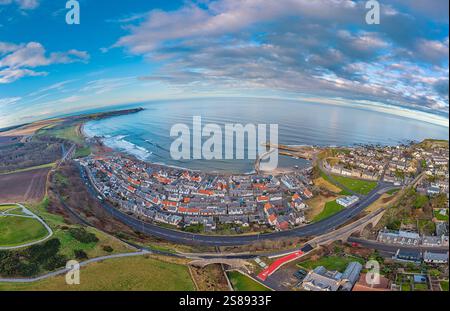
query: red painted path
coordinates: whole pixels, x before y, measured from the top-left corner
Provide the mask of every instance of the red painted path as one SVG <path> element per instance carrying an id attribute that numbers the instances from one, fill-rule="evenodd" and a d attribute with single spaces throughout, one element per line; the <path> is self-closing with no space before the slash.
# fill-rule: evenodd
<path id="1" fill-rule="evenodd" d="M 283 265 L 289 262 L 297 259 L 304 255 L 304 252 L 300 251 L 296 251 L 296 252 L 290 254 L 284 257 L 278 259 L 272 263 L 269 267 L 264 270 L 259 274 L 258 273 L 258 278 L 263 281 L 264 281 L 277 270 Z"/>

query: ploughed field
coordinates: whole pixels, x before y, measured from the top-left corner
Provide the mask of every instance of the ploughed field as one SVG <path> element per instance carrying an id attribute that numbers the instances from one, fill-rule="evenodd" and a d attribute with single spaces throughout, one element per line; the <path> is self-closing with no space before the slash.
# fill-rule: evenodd
<path id="1" fill-rule="evenodd" d="M 8 174 L 4 174 L 0 175 L 0 197 L 2 202 L 19 202 L 32 201 L 36 202 L 41 201 L 44 196 L 47 175 L 51 167 L 45 167 L 38 169 Z"/>

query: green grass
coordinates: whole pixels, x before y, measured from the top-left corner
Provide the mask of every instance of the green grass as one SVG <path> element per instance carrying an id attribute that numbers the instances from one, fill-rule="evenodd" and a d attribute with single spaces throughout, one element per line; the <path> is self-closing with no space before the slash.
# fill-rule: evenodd
<path id="1" fill-rule="evenodd" d="M 448 222 L 449 220 L 448 209 L 446 209 L 446 214 L 444 215 L 443 216 L 440 212 L 440 210 L 434 210 L 434 213 L 433 211 L 434 216 L 437 220 L 442 221 Z"/>
<path id="2" fill-rule="evenodd" d="M 428 197 L 426 195 L 422 195 L 418 194 L 415 199 L 414 203 L 413 204 L 414 208 L 419 209 L 424 207 L 428 202 Z"/>
<path id="3" fill-rule="evenodd" d="M 5 247 L 19 246 L 30 242 L 37 241 L 46 237 L 48 233 L 46 229 L 38 220 L 30 218 L 10 216 L 2 216 L 0 219 L 0 246 Z"/>
<path id="4" fill-rule="evenodd" d="M 314 217 L 313 222 L 317 222 L 321 220 L 325 219 L 335 214 L 344 209 L 344 207 L 336 202 L 336 200 L 334 200 L 326 203 L 324 208 L 321 213 Z"/>
<path id="5" fill-rule="evenodd" d="M 14 209 L 18 207 L 17 205 L 0 205 L 0 210 L 1 212 L 6 211 L 12 209 Z"/>
<path id="6" fill-rule="evenodd" d="M 440 285 L 443 291 L 449 291 L 449 282 L 448 280 L 446 281 L 442 281 L 441 280 Z"/>
<path id="7" fill-rule="evenodd" d="M 401 286 L 401 291 L 411 291 L 412 289 L 410 284 L 408 283 L 403 283 Z"/>
<path id="8" fill-rule="evenodd" d="M 400 190 L 398 189 L 392 189 L 386 192 L 386 193 L 390 195 L 392 195 L 398 192 Z"/>
<path id="9" fill-rule="evenodd" d="M 33 283 L 0 283 L 0 291 L 90 291 L 128 291 L 132 290 L 137 291 L 194 291 L 195 288 L 187 267 L 184 265 L 162 261 L 157 259 L 142 256 L 113 259 L 106 260 L 102 262 L 90 264 L 80 270 L 80 285 L 68 285 L 66 284 L 64 275 L 59 276 Z"/>
<path id="10" fill-rule="evenodd" d="M 339 183 L 350 190 L 360 194 L 365 195 L 369 194 L 372 190 L 376 188 L 377 184 L 377 182 L 373 181 L 369 181 L 357 179 L 350 178 L 341 176 L 333 175 L 333 178 Z"/>
<path id="11" fill-rule="evenodd" d="M 3 173 L 0 174 L 1 175 L 5 175 L 10 174 L 23 172 L 40 169 L 45 168 L 51 168 L 55 166 L 55 163 L 47 163 L 49 164 L 44 164 L 36 166 L 20 169 Z"/>
<path id="12" fill-rule="evenodd" d="M 87 231 L 96 235 L 99 240 L 98 242 L 87 243 L 83 243 L 77 240 L 70 234 L 69 229 L 78 227 L 80 227 L 66 224 L 62 216 L 50 213 L 47 209 L 49 202 L 48 198 L 45 198 L 41 203 L 31 206 L 27 206 L 31 211 L 42 218 L 53 231 L 54 233 L 53 237 L 58 239 L 61 243 L 60 254 L 65 255 L 69 258 L 74 258 L 74 250 L 82 250 L 86 252 L 89 258 L 93 258 L 111 254 L 103 250 L 103 246 L 107 245 L 113 248 L 112 254 L 117 253 L 121 253 L 132 252 L 133 250 L 121 241 L 111 236 L 90 227 L 86 227 Z"/>
<path id="13" fill-rule="evenodd" d="M 245 275 L 239 272 L 235 271 L 228 271 L 227 274 L 229 278 L 234 290 L 237 291 L 270 291 L 269 289 L 257 282 Z"/>
<path id="14" fill-rule="evenodd" d="M 39 134 L 49 135 L 54 136 L 58 138 L 65 139 L 76 143 L 82 145 L 84 144 L 84 140 L 82 136 L 79 134 L 77 126 L 67 126 L 67 127 L 56 129 L 53 128 L 49 129 L 43 129 L 39 131 Z"/>
<path id="15" fill-rule="evenodd" d="M 428 288 L 427 284 L 415 283 L 414 286 L 414 290 L 417 291 L 427 291 L 428 289 Z"/>
<path id="16" fill-rule="evenodd" d="M 345 270 L 349 263 L 355 261 L 364 264 L 364 260 L 362 258 L 346 256 L 347 257 L 337 256 L 324 256 L 317 260 L 308 260 L 297 264 L 298 267 L 303 268 L 308 270 L 312 270 L 319 266 L 322 266 L 331 271 L 337 271 L 342 272 Z"/>
<path id="17" fill-rule="evenodd" d="M 80 158 L 88 156 L 91 154 L 91 150 L 90 147 L 83 147 L 81 148 L 77 148 L 74 154 L 74 158 Z"/>

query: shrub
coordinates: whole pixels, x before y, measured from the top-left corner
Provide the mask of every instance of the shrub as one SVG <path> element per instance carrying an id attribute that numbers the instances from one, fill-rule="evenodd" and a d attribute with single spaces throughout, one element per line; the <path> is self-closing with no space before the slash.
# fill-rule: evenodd
<path id="1" fill-rule="evenodd" d="M 45 264 L 43 265 L 44 269 L 51 271 L 56 269 L 64 267 L 66 264 L 67 260 L 66 256 L 62 255 L 54 255 L 54 256 L 49 258 Z"/>
<path id="2" fill-rule="evenodd" d="M 103 250 L 109 253 L 113 252 L 114 250 L 111 246 L 107 245 L 105 245 L 104 247 L 103 245 Z"/>
<path id="3" fill-rule="evenodd" d="M 85 251 L 81 250 L 76 250 L 75 249 L 74 254 L 76 258 L 76 259 L 80 260 L 87 259 L 88 257 L 87 253 Z"/>
<path id="4" fill-rule="evenodd" d="M 70 228 L 69 231 L 72 237 L 79 241 L 80 242 L 87 244 L 90 243 L 95 243 L 99 241 L 95 234 L 87 232 L 84 228 Z"/>

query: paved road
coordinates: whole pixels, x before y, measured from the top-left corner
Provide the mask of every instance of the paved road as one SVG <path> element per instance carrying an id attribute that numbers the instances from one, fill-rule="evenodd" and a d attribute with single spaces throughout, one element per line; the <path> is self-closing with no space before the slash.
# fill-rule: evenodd
<path id="1" fill-rule="evenodd" d="M 298 237 L 318 236 L 331 231 L 342 225 L 352 219 L 374 202 L 384 193 L 396 187 L 391 184 L 380 182 L 378 186 L 367 196 L 361 199 L 358 203 L 351 207 L 347 208 L 336 214 L 319 222 L 290 230 L 265 234 L 230 236 L 218 236 L 195 234 L 166 228 L 137 219 L 118 210 L 106 201 L 101 201 L 103 208 L 112 216 L 136 230 L 148 235 L 168 240 L 176 243 L 185 244 L 193 244 L 211 246 L 231 246 L 248 244 L 263 240 L 272 240 L 285 238 Z M 90 193 L 97 199 L 98 193 L 93 187 L 83 168 L 79 166 L 81 175 L 85 182 Z"/>
<path id="2" fill-rule="evenodd" d="M 20 207 L 25 215 L 14 214 L 10 214 L 7 212 L 14 210 L 14 208 L 0 213 L 0 216 L 7 216 L 22 217 L 35 219 L 41 223 L 46 229 L 48 233 L 45 237 L 39 240 L 32 242 L 16 246 L 6 247 L 0 247 L 0 250 L 8 250 L 24 248 L 36 244 L 43 242 L 47 240 L 51 237 L 53 236 L 53 232 L 51 228 L 39 217 L 26 208 L 22 205 L 17 203 L 11 203 L 11 205 L 17 205 L 19 209 Z"/>

